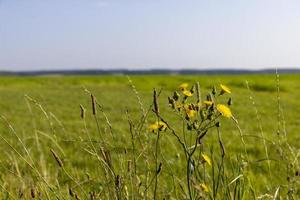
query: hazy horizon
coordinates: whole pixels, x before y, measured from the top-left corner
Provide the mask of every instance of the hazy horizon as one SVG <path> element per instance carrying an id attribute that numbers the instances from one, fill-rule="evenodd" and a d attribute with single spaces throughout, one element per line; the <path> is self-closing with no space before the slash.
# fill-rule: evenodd
<path id="1" fill-rule="evenodd" d="M 24 1 L 16 0 L 0 0 L 0 70 L 18 71 L 35 70 L 109 69 L 155 69 L 159 68 L 168 69 L 235 69 L 300 68 L 300 36 L 300 2 L 296 0 L 262 0 L 244 1 L 230 0 L 226 1 L 208 0 L 173 1 L 103 0 L 28 0 Z"/>

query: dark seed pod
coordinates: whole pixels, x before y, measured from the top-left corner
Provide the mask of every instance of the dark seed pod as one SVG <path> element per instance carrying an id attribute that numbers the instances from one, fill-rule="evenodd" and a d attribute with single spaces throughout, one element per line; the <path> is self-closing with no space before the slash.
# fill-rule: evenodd
<path id="1" fill-rule="evenodd" d="M 62 161 L 56 152 L 52 149 L 50 149 L 50 151 L 52 154 L 54 158 L 59 166 L 59 167 L 63 167 L 63 162 Z"/>
<path id="2" fill-rule="evenodd" d="M 191 110 L 196 110 L 196 108 L 195 104 L 191 103 L 193 104 L 190 104 L 191 108 Z"/>
<path id="3" fill-rule="evenodd" d="M 230 106 L 232 105 L 232 100 L 231 96 L 228 100 L 227 105 Z"/>
<path id="4" fill-rule="evenodd" d="M 188 115 L 186 115 L 185 118 L 188 122 L 190 119 Z"/>
<path id="5" fill-rule="evenodd" d="M 193 85 L 191 89 L 190 90 L 190 91 L 192 94 L 195 93 L 195 85 Z"/>
<path id="6" fill-rule="evenodd" d="M 85 109 L 80 103 L 80 111 L 81 111 L 80 115 L 81 119 L 84 119 L 85 117 Z"/>
<path id="7" fill-rule="evenodd" d="M 31 187 L 30 193 L 32 198 L 35 198 L 36 196 L 36 192 L 34 187 Z"/>
<path id="8" fill-rule="evenodd" d="M 18 197 L 21 199 L 24 195 L 24 191 L 23 187 L 20 187 L 18 193 Z"/>
<path id="9" fill-rule="evenodd" d="M 153 104 L 155 113 L 158 114 L 159 112 L 158 101 L 157 96 L 157 92 L 155 88 L 154 87 L 153 94 Z"/>
<path id="10" fill-rule="evenodd" d="M 197 99 L 197 103 L 201 102 L 201 95 L 200 86 L 199 82 L 197 82 L 196 87 Z"/>
<path id="11" fill-rule="evenodd" d="M 218 127 L 222 126 L 221 125 L 221 123 L 220 122 L 216 122 L 215 126 Z"/>
<path id="12" fill-rule="evenodd" d="M 175 109 L 176 105 L 175 107 L 175 100 L 169 97 L 168 96 L 169 105 L 173 108 L 171 109 Z"/>
<path id="13" fill-rule="evenodd" d="M 132 162 L 133 161 L 129 160 L 127 162 L 127 171 L 130 172 L 131 172 L 132 166 Z"/>
<path id="14" fill-rule="evenodd" d="M 70 187 L 68 190 L 70 196 L 73 197 L 74 197 L 74 193 L 72 189 Z"/>
<path id="15" fill-rule="evenodd" d="M 93 94 L 91 94 L 92 108 L 92 114 L 95 115 L 96 115 L 96 100 Z"/>
<path id="16" fill-rule="evenodd" d="M 76 193 L 75 195 L 75 199 L 78 200 L 82 200 L 80 198 Z"/>
<path id="17" fill-rule="evenodd" d="M 173 95 L 173 99 L 176 101 L 178 101 L 179 97 L 180 97 L 179 93 L 175 91 Z"/>
<path id="18" fill-rule="evenodd" d="M 217 93 L 216 88 L 214 85 L 212 89 L 212 94 L 215 95 Z"/>
<path id="19" fill-rule="evenodd" d="M 191 124 L 187 124 L 187 129 L 189 130 L 193 130 L 193 125 Z"/>
<path id="20" fill-rule="evenodd" d="M 207 101 L 212 101 L 211 95 L 207 95 L 206 98 Z"/>
<path id="21" fill-rule="evenodd" d="M 157 175 L 161 172 L 162 168 L 162 163 L 160 161 L 159 166 L 157 170 Z"/>
<path id="22" fill-rule="evenodd" d="M 121 179 L 120 175 L 117 175 L 115 179 L 115 184 L 116 188 L 120 189 L 121 187 Z"/>
<path id="23" fill-rule="evenodd" d="M 91 200 L 95 200 L 96 199 L 96 195 L 95 191 L 91 191 L 90 193 L 89 191 L 90 199 Z"/>
<path id="24" fill-rule="evenodd" d="M 212 104 L 209 108 L 208 112 L 210 113 L 214 113 L 214 104 Z"/>
<path id="25" fill-rule="evenodd" d="M 211 113 L 209 113 L 207 117 L 208 120 L 212 120 L 213 114 Z"/>

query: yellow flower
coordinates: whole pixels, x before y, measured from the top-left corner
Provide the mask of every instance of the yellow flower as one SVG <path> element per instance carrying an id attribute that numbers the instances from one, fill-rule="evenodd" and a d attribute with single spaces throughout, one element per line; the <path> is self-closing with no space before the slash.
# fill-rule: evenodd
<path id="1" fill-rule="evenodd" d="M 202 192 L 203 191 L 207 193 L 209 193 L 209 189 L 208 186 L 207 186 L 203 183 L 202 183 L 198 185 L 194 185 L 194 188 L 199 191 Z"/>
<path id="2" fill-rule="evenodd" d="M 232 117 L 232 114 L 230 108 L 225 105 L 221 104 L 218 104 L 217 107 L 217 109 L 221 114 L 222 115 L 225 117 L 230 118 Z"/>
<path id="3" fill-rule="evenodd" d="M 189 85 L 187 84 L 189 83 L 183 83 L 179 85 L 179 89 L 184 90 L 182 91 L 186 90 Z"/>
<path id="4" fill-rule="evenodd" d="M 190 97 L 194 95 L 189 91 L 187 90 L 183 90 L 183 94 L 187 97 Z"/>
<path id="5" fill-rule="evenodd" d="M 156 122 L 150 125 L 149 126 L 149 130 L 150 132 L 154 132 L 158 129 L 159 131 L 163 131 L 167 129 L 167 126 L 164 122 L 160 121 L 158 122 Z"/>
<path id="6" fill-rule="evenodd" d="M 193 118 L 195 116 L 196 112 L 195 110 L 188 109 L 187 108 L 186 113 L 189 118 Z"/>
<path id="7" fill-rule="evenodd" d="M 213 102 L 211 101 L 203 101 L 204 104 L 209 105 L 209 106 L 213 104 Z"/>
<path id="8" fill-rule="evenodd" d="M 182 103 L 178 102 L 175 103 L 175 108 L 178 109 L 182 107 Z"/>
<path id="9" fill-rule="evenodd" d="M 167 129 L 167 126 L 164 122 L 160 121 L 159 120 L 158 125 L 160 130 L 163 131 Z"/>
<path id="10" fill-rule="evenodd" d="M 211 166 L 212 164 L 211 159 L 209 158 L 210 157 L 205 154 L 202 154 L 202 157 L 205 162 L 209 165 Z"/>
<path id="11" fill-rule="evenodd" d="M 208 185 L 207 187 L 206 185 L 202 183 L 202 184 L 199 185 L 202 189 L 204 192 L 208 193 L 209 191 Z"/>
<path id="12" fill-rule="evenodd" d="M 230 95 L 231 91 L 230 88 L 227 87 L 227 86 L 220 84 L 221 90 L 220 95 L 224 94 L 225 93 L 229 93 Z"/>
<path id="13" fill-rule="evenodd" d="M 156 123 L 149 125 L 149 131 L 152 132 L 153 132 L 158 129 L 158 124 Z"/>

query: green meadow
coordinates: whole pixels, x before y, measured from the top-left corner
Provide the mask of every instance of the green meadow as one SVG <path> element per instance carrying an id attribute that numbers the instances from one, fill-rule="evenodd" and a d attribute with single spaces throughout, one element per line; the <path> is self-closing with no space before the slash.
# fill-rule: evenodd
<path id="1" fill-rule="evenodd" d="M 0 151 L 0 190 L 2 199 L 190 199 L 300 199 L 299 139 L 300 109 L 300 75 L 282 74 L 269 75 L 185 75 L 129 76 L 78 76 L 0 77 Z M 153 110 L 153 88 L 158 92 L 157 99 L 160 114 L 184 141 L 188 149 L 193 147 L 196 134 L 187 129 L 185 120 L 169 106 L 168 98 L 176 91 L 182 96 L 178 86 L 183 83 L 188 83 L 190 87 L 199 81 L 202 102 L 215 87 L 219 93 L 219 85 L 224 84 L 230 88 L 232 94 L 216 95 L 219 103 L 226 104 L 230 96 L 233 100 L 230 109 L 235 119 L 219 116 L 213 123 L 218 122 L 218 128 L 213 127 L 207 131 L 195 151 L 188 181 L 186 156 L 169 126 L 166 130 L 149 131 L 148 126 L 156 122 L 158 118 Z M 219 135 L 222 135 L 222 144 L 226 153 L 221 157 Z M 91 94 L 95 97 L 96 114 L 93 114 Z M 211 163 L 203 159 L 203 155 L 209 156 Z M 80 104 L 85 111 L 83 116 Z M 195 98 L 195 94 L 188 99 Z"/>

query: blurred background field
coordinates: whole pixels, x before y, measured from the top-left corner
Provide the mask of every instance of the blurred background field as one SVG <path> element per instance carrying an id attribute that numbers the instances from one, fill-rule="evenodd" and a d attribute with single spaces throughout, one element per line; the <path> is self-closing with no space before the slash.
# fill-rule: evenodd
<path id="1" fill-rule="evenodd" d="M 0 77 L 0 114 L 6 119 L 1 121 L 0 129 L 2 137 L 27 157 L 19 142 L 12 134 L 12 130 L 7 125 L 7 121 L 25 144 L 40 170 L 49 182 L 58 187 L 65 187 L 64 192 L 70 183 L 69 179 L 65 177 L 55 168 L 56 164 L 49 150 L 51 148 L 56 150 L 75 179 L 94 183 L 88 185 L 96 190 L 102 187 L 95 160 L 88 152 L 88 138 L 84 128 L 84 124 L 80 116 L 80 103 L 85 107 L 87 128 L 95 144 L 99 139 L 99 134 L 92 115 L 90 95 L 86 90 L 92 92 L 103 107 L 104 117 L 98 110 L 100 129 L 105 138 L 110 141 L 113 158 L 121 155 L 126 157 L 126 150 L 130 151 L 131 145 L 128 121 L 126 115 L 126 109 L 133 121 L 138 121 L 141 116 L 141 107 L 147 111 L 152 102 L 152 88 L 163 89 L 158 101 L 163 115 L 176 127 L 176 120 L 169 107 L 167 98 L 182 83 L 200 83 L 202 95 L 209 93 L 214 85 L 224 84 L 231 88 L 233 101 L 232 110 L 233 114 L 238 121 L 245 137 L 246 147 L 253 163 L 253 176 L 257 178 L 253 185 L 258 194 L 263 194 L 274 190 L 276 185 L 288 184 L 288 174 L 277 167 L 278 163 L 277 150 L 270 141 L 278 141 L 278 134 L 287 134 L 288 142 L 293 146 L 299 148 L 300 90 L 299 92 L 300 75 L 284 74 L 280 75 L 279 83 L 274 73 L 267 75 L 204 75 L 134 76 L 82 76 Z M 35 185 L 34 180 L 30 175 L 28 167 L 8 145 L 1 138 L 0 142 L 1 158 L 1 186 L 17 193 L 18 188 L 23 187 L 25 191 L 31 185 Z M 166 184 L 172 181 L 173 173 L 168 174 L 168 168 L 176 174 L 184 173 L 184 165 L 180 160 L 180 154 L 176 152 L 178 146 L 169 132 L 164 132 L 161 141 L 163 159 L 166 163 L 162 175 Z M 243 150 L 238 130 L 233 121 L 229 119 L 221 119 L 223 140 L 227 153 L 226 157 L 235 159 Z M 272 169 L 272 181 L 271 183 L 267 171 L 263 141 L 259 138 L 262 131 L 267 142 Z M 149 136 L 149 144 L 153 144 L 155 140 L 155 134 L 148 131 L 148 125 L 155 121 L 154 115 L 150 112 L 142 132 Z M 212 132 L 204 139 L 204 144 L 208 147 L 217 147 L 216 133 Z M 113 129 L 114 138 L 109 137 L 109 128 L 105 115 L 108 119 Z M 162 194 L 172 193 L 173 188 L 167 186 L 164 190 L 158 191 Z M 133 84 L 138 94 L 132 89 Z M 278 112 L 279 106 L 283 111 Z M 278 92 L 278 82 L 280 91 Z"/>

